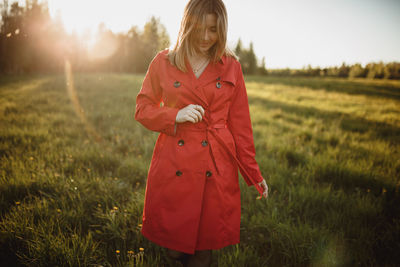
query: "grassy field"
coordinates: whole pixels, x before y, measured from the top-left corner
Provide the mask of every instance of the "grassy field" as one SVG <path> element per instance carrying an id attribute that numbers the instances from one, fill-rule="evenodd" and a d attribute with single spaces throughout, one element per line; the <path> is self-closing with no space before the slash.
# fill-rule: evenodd
<path id="1" fill-rule="evenodd" d="M 400 82 L 311 78 L 281 78 L 248 76 L 246 80 L 250 104 L 258 162 L 270 188 L 270 197 L 266 200 L 256 200 L 257 192 L 240 178 L 242 205 L 241 244 L 227 247 L 213 253 L 213 266 L 399 266 L 400 260 Z M 0 76 L 0 202 L 1 210 L 0 233 L 0 266 L 167 266 L 172 263 L 165 259 L 165 251 L 142 237 L 140 231 L 146 175 L 157 133 L 148 131 L 134 120 L 135 99 L 144 75 L 97 74 L 21 76 Z"/>

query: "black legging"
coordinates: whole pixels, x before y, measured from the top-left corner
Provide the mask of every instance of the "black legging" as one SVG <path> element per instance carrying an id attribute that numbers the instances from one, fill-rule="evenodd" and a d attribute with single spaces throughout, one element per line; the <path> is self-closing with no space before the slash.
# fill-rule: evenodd
<path id="1" fill-rule="evenodd" d="M 195 251 L 195 254 L 189 254 L 175 250 L 167 249 L 167 253 L 169 257 L 182 263 L 184 267 L 208 267 L 211 265 L 212 257 L 212 250 L 207 250 Z"/>

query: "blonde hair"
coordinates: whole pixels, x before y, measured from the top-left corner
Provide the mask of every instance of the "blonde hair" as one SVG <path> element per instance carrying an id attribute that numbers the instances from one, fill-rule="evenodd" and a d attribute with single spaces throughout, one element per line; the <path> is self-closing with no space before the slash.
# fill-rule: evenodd
<path id="1" fill-rule="evenodd" d="M 196 54 L 194 42 L 195 42 L 195 38 L 201 29 L 198 25 L 205 25 L 205 19 L 207 14 L 215 14 L 217 18 L 217 36 L 218 34 L 217 42 L 209 49 L 209 55 L 212 61 L 216 63 L 221 59 L 223 55 L 231 56 L 238 60 L 236 55 L 227 46 L 227 12 L 224 4 L 222 0 L 190 0 L 185 7 L 176 44 L 172 50 L 169 50 L 168 56 L 171 63 L 183 72 L 187 72 L 185 60 L 189 55 L 191 56 Z"/>

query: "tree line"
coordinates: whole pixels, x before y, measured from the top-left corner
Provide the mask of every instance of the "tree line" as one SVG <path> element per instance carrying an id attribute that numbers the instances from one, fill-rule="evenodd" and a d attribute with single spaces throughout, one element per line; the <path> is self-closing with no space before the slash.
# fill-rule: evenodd
<path id="1" fill-rule="evenodd" d="M 145 24 L 143 29 L 134 26 L 124 33 L 114 33 L 101 23 L 93 37 L 89 31 L 80 35 L 75 32 L 67 33 L 59 16 L 52 19 L 46 2 L 40 3 L 36 0 L 25 0 L 25 6 L 20 6 L 18 2 L 9 4 L 8 0 L 3 0 L 0 9 L 1 18 L 0 25 L 0 72 L 5 74 L 14 73 L 63 72 L 66 60 L 70 63 L 75 71 L 95 71 L 144 73 L 152 59 L 158 51 L 170 46 L 170 41 L 166 29 L 157 18 L 153 17 Z M 244 47 L 240 39 L 239 39 L 234 50 L 240 61 L 245 74 L 250 74 L 280 76 L 308 76 L 353 77 L 394 79 L 400 79 L 400 63 L 393 62 L 386 64 L 381 62 L 368 64 L 364 67 L 359 64 L 355 64 L 351 66 L 344 63 L 340 67 L 318 68 L 309 67 L 301 69 L 266 69 L 264 57 L 260 63 L 254 52 L 252 41 L 249 48 Z"/>
<path id="2" fill-rule="evenodd" d="M 65 61 L 69 61 L 75 71 L 101 71 L 124 72 L 145 72 L 151 60 L 159 50 L 169 46 L 169 37 L 164 26 L 154 16 L 147 22 L 142 31 L 135 26 L 131 27 L 126 33 L 114 33 L 101 24 L 92 38 L 87 37 L 91 34 L 87 32 L 80 35 L 75 32 L 67 33 L 59 17 L 51 18 L 47 3 L 40 3 L 36 0 L 26 0 L 25 6 L 20 6 L 17 1 L 9 5 L 7 0 L 3 0 L 0 9 L 1 13 L 0 32 L 0 73 L 60 72 L 64 70 Z"/>
<path id="3" fill-rule="evenodd" d="M 324 68 L 317 67 L 313 68 L 309 65 L 301 69 L 276 69 L 268 70 L 268 75 L 273 76 L 284 76 L 307 77 L 329 77 L 352 78 L 384 79 L 400 79 L 400 62 L 391 62 L 387 63 L 379 62 L 374 62 L 366 64 L 364 67 L 358 63 L 351 65 L 347 65 L 344 61 L 340 67 L 335 66 Z"/>

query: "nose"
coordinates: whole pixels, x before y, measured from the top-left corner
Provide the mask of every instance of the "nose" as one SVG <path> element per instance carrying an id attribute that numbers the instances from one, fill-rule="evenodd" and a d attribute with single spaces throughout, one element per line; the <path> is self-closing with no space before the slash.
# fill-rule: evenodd
<path id="1" fill-rule="evenodd" d="M 205 30 L 203 34 L 203 40 L 208 41 L 209 39 L 209 37 L 208 30 Z"/>

